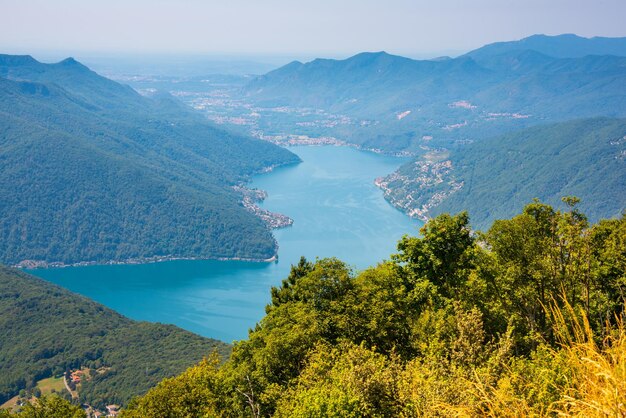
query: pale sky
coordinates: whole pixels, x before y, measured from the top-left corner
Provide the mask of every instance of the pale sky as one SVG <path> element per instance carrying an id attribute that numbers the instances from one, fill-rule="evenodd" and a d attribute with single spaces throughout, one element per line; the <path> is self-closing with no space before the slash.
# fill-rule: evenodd
<path id="1" fill-rule="evenodd" d="M 58 51 L 71 55 L 88 52 L 115 53 L 135 53 L 194 54 L 346 56 L 363 51 L 384 51 L 409 56 L 464 52 L 491 42 L 517 39 L 537 33 L 553 34 L 574 33 L 583 36 L 626 36 L 626 0 L 386 0 L 382 1 L 366 0 L 223 0 L 0 0 L 0 53 L 27 53 Z"/>

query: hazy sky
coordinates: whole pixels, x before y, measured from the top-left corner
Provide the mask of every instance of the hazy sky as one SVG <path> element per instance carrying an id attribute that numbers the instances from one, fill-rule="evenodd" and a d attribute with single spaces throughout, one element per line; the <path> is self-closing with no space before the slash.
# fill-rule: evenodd
<path id="1" fill-rule="evenodd" d="M 68 54 L 89 52 L 133 52 L 154 53 L 260 55 L 268 54 L 341 56 L 363 51 L 385 50 L 392 53 L 411 55 L 463 52 L 493 41 L 518 39 L 536 33 L 556 34 L 575 33 L 584 36 L 626 36 L 626 0 L 387 0 L 383 1 L 365 0 L 223 0 L 0 0 L 0 52 L 27 53 L 46 51 L 60 51 Z"/>

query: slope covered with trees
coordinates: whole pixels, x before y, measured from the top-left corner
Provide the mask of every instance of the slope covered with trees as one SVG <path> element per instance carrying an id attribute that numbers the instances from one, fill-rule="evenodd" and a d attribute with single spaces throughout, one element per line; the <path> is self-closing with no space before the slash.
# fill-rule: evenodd
<path id="1" fill-rule="evenodd" d="M 247 180 L 251 175 L 272 167 L 299 161 L 292 153 L 267 143 L 228 133 L 209 124 L 200 116 L 168 96 L 142 97 L 130 88 L 101 77 L 72 59 L 55 64 L 41 64 L 30 57 L 1 55 L 0 63 L 0 260 L 12 264 L 27 260 L 68 263 L 149 258 L 155 256 L 216 258 L 229 257 L 264 259 L 275 255 L 276 244 L 268 227 L 240 204 L 243 197 L 231 187 Z"/>
<path id="2" fill-rule="evenodd" d="M 593 220 L 619 216 L 626 206 L 626 119 L 595 118 L 578 120 L 529 128 L 509 134 L 494 137 L 468 145 L 458 146 L 446 152 L 433 152 L 401 167 L 394 173 L 378 181 L 389 201 L 405 212 L 419 215 L 423 218 L 447 212 L 453 213 L 463 209 L 468 211 L 475 227 L 486 229 L 496 219 L 508 216 L 525 203 L 536 197 L 556 207 L 563 195 L 575 195 L 581 198 L 580 208 Z"/>
<path id="3" fill-rule="evenodd" d="M 424 225 L 420 237 L 405 236 L 398 244 L 398 253 L 366 271 L 355 272 L 337 258 L 310 262 L 303 258 L 279 287 L 273 288 L 265 316 L 245 340 L 236 344 L 229 360 L 220 367 L 216 358 L 209 358 L 176 377 L 166 380 L 137 400 L 122 415 L 128 417 L 274 416 L 280 417 L 365 416 L 391 417 L 434 416 L 620 416 L 626 412 L 625 362 L 626 356 L 626 331 L 623 326 L 624 291 L 626 268 L 626 218 L 603 220 L 591 226 L 576 206 L 577 198 L 565 198 L 568 209 L 562 212 L 535 201 L 511 219 L 497 220 L 485 234 L 472 234 L 467 214 L 441 215 Z"/>
<path id="4" fill-rule="evenodd" d="M 132 397 L 143 393 L 162 379 L 179 373 L 213 351 L 224 357 L 230 350 L 229 346 L 219 341 L 198 336 L 174 326 L 132 321 L 95 302 L 37 278 L 0 265 L 0 405 L 23 389 L 31 389 L 39 379 L 86 367 L 93 370 L 93 377 L 83 382 L 78 392 L 80 401 L 101 408 L 111 403 L 124 404 Z"/>

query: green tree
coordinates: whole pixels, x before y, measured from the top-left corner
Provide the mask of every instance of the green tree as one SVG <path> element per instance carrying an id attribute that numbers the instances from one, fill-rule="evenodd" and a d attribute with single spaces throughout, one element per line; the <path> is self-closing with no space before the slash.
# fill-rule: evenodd
<path id="1" fill-rule="evenodd" d="M 591 276 L 592 288 L 590 292 L 592 304 L 590 317 L 596 325 L 616 319 L 612 317 L 614 313 L 622 313 L 626 298 L 626 216 L 622 215 L 619 219 L 602 220 L 593 226 L 589 233 L 591 260 Z"/>
<path id="2" fill-rule="evenodd" d="M 342 417 L 397 417 L 400 409 L 396 394 L 397 378 L 401 370 L 397 362 L 361 346 L 345 343 L 335 347 L 320 344 L 312 350 L 307 362 L 307 366 L 301 373 L 297 380 L 280 400 L 275 416 L 280 417 L 325 417 L 329 416 Z"/>
<path id="3" fill-rule="evenodd" d="M 179 376 L 163 380 L 143 397 L 133 399 L 126 409 L 122 413 L 122 418 L 167 418 L 190 417 L 219 416 L 223 406 L 219 401 L 225 397 L 221 394 L 221 385 L 222 379 L 218 367 L 220 363 L 220 357 L 215 353 L 196 365 L 190 368 Z"/>
<path id="4" fill-rule="evenodd" d="M 43 396 L 31 402 L 28 402 L 22 407 L 18 413 L 14 414 L 6 413 L 8 418 L 14 416 L 20 418 L 86 418 L 86 413 L 78 406 L 74 405 L 67 401 L 55 395 L 51 395 L 49 396 Z"/>
<path id="5" fill-rule="evenodd" d="M 422 238 L 405 236 L 401 239 L 398 245 L 399 254 L 395 255 L 394 259 L 403 264 L 404 270 L 412 281 L 416 282 L 426 280 L 436 286 L 438 294 L 449 299 L 456 297 L 467 279 L 469 271 L 473 265 L 473 257 L 474 239 L 471 233 L 468 216 L 466 211 L 454 216 L 443 214 L 425 224 L 421 230 Z"/>
<path id="6" fill-rule="evenodd" d="M 307 261 L 303 255 L 296 266 L 291 266 L 290 273 L 287 278 L 283 280 L 280 287 L 271 287 L 271 305 L 266 308 L 266 313 L 272 306 L 276 307 L 293 299 L 293 293 L 290 289 L 296 284 L 297 280 L 305 276 L 312 271 L 314 267 L 313 263 Z"/>

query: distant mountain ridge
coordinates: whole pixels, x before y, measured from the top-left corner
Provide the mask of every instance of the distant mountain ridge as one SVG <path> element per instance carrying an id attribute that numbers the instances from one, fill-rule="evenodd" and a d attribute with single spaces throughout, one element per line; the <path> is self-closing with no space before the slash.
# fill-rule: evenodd
<path id="1" fill-rule="evenodd" d="M 231 188 L 245 181 L 252 175 L 274 166 L 298 162 L 298 158 L 288 151 L 264 142 L 226 132 L 208 123 L 199 115 L 167 95 L 152 99 L 141 96 L 132 89 L 100 76 L 71 58 L 54 64 L 42 64 L 30 57 L 1 55 L 0 61 L 0 260 L 11 265 L 25 260 L 68 263 L 88 261 L 100 262 L 150 259 L 156 257 L 268 259 L 276 254 L 276 244 L 268 227 L 241 204 L 242 196 Z"/>
<path id="2" fill-rule="evenodd" d="M 587 38 L 578 36 L 574 34 L 564 34 L 555 36 L 551 36 L 538 34 L 527 37 L 517 41 L 499 42 L 489 44 L 465 54 L 467 56 L 477 59 L 487 56 L 496 55 L 513 51 L 532 50 L 550 56 L 558 58 L 578 58 L 590 55 L 605 55 L 626 56 L 626 37 L 613 38 L 603 37 L 597 37 Z"/>
<path id="3" fill-rule="evenodd" d="M 533 125 L 576 118 L 601 116 L 626 117 L 626 46 L 626 38 L 613 39 L 535 36 L 520 41 L 490 45 L 454 59 L 440 60 L 417 60 L 391 55 L 384 52 L 358 54 L 344 60 L 317 59 L 307 63 L 294 62 L 251 81 L 241 92 L 247 99 L 261 106 L 288 106 L 306 108 L 321 108 L 349 118 L 355 123 L 347 127 L 342 126 L 306 132 L 310 135 L 333 136 L 366 148 L 392 152 L 420 152 L 423 137 L 432 138 L 429 143 L 446 146 L 458 140 L 473 140 Z M 562 51 L 556 56 L 546 55 L 552 51 Z M 528 49 L 536 45 L 542 46 L 538 50 Z"/>
<path id="4" fill-rule="evenodd" d="M 55 84 L 68 92 L 85 100 L 95 99 L 101 110 L 108 106 L 116 107 L 130 100 L 139 106 L 144 101 L 132 88 L 104 78 L 72 58 L 67 58 L 57 63 L 51 64 L 41 63 L 29 55 L 23 56 L 0 55 L 0 77 L 11 80 L 38 82 L 45 84 Z"/>
<path id="5" fill-rule="evenodd" d="M 354 97 L 366 98 L 379 92 L 370 90 L 376 84 L 381 84 L 378 89 L 387 88 L 386 95 L 391 96 L 399 93 L 409 85 L 426 79 L 434 73 L 442 75 L 464 70 L 473 73 L 484 73 L 482 69 L 475 65 L 471 59 L 439 61 L 418 61 L 381 52 L 358 54 L 345 60 L 317 59 L 304 64 L 297 61 L 273 71 L 250 82 L 246 90 L 253 99 L 256 95 L 262 100 L 279 103 L 281 100 L 285 103 L 297 105 L 327 105 L 331 108 L 341 108 L 346 105 L 342 100 Z"/>

